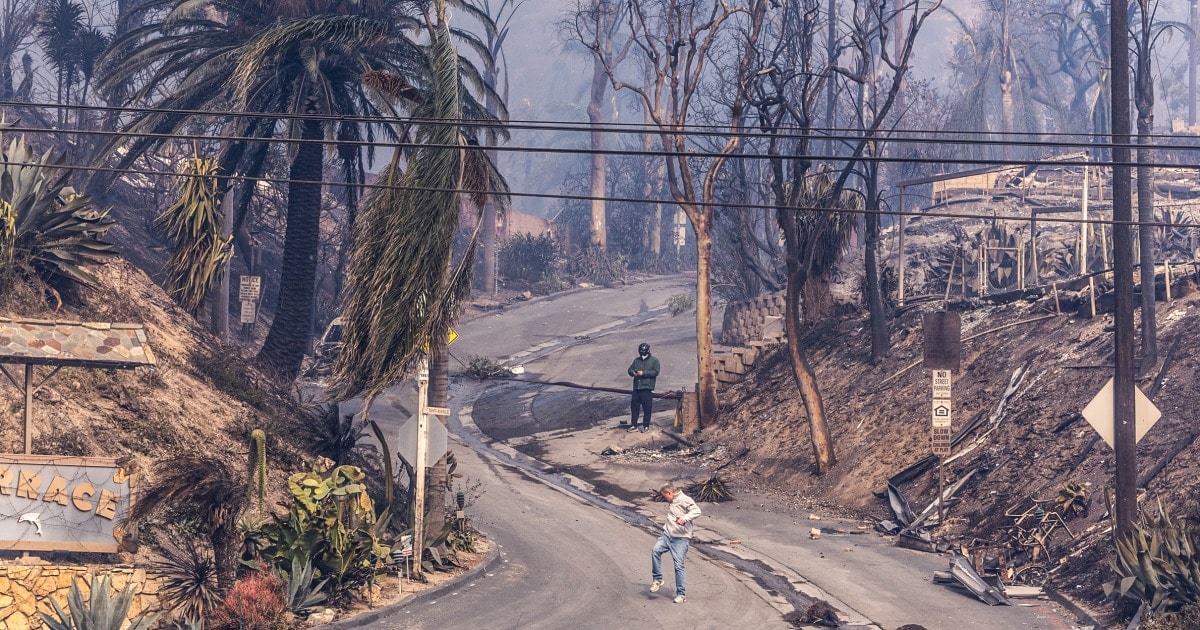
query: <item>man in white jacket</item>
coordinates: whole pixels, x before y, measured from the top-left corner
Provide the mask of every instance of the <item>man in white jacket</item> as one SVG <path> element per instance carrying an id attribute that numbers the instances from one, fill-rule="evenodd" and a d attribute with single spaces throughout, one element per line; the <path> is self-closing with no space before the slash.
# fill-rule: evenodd
<path id="1" fill-rule="evenodd" d="M 652 549 L 652 581 L 650 592 L 657 592 L 663 584 L 663 577 L 661 567 L 661 555 L 670 550 L 674 564 L 676 595 L 673 601 L 678 604 L 686 601 L 685 559 L 693 533 L 692 521 L 702 514 L 696 502 L 668 482 L 661 485 L 658 492 L 669 503 L 667 517 L 663 531 Z"/>

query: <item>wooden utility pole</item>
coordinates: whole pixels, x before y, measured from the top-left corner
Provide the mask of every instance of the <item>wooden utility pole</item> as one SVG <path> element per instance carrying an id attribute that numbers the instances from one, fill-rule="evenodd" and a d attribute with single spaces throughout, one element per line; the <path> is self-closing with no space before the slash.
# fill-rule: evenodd
<path id="1" fill-rule="evenodd" d="M 1188 122 L 1189 126 L 1197 124 L 1197 65 L 1200 61 L 1200 35 L 1197 34 L 1197 30 L 1200 26 L 1200 0 L 1191 0 L 1190 4 L 1188 65 Z"/>
<path id="2" fill-rule="evenodd" d="M 1128 35 L 1128 0 L 1110 0 L 1111 95 L 1112 103 L 1113 233 L 1115 298 L 1114 447 L 1116 458 L 1115 489 L 1116 534 L 1118 538 L 1130 534 L 1137 514 L 1136 491 L 1136 444 L 1133 355 L 1134 350 L 1132 253 L 1133 244 L 1131 236 L 1132 206 L 1130 131 L 1131 127 L 1130 74 Z"/>

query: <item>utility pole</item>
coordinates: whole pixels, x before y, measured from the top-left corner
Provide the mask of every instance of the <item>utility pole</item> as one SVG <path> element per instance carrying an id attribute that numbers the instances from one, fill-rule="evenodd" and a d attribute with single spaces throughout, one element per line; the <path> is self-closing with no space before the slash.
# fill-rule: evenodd
<path id="1" fill-rule="evenodd" d="M 1136 490 L 1136 433 L 1135 424 L 1133 352 L 1134 348 L 1133 305 L 1132 240 L 1131 236 L 1132 206 L 1130 131 L 1131 127 L 1130 74 L 1128 39 L 1128 0 L 1110 0 L 1110 32 L 1112 133 L 1114 286 L 1116 302 L 1115 321 L 1114 422 L 1114 447 L 1116 458 L 1115 487 L 1116 536 L 1120 538 L 1131 533 L 1137 515 Z"/>
<path id="2" fill-rule="evenodd" d="M 1200 41 L 1198 41 L 1197 29 L 1200 28 L 1200 0 L 1191 0 L 1190 5 L 1188 65 L 1188 126 L 1195 125 L 1197 121 L 1197 63 L 1200 63 Z"/>
<path id="3" fill-rule="evenodd" d="M 418 425 L 416 450 L 415 475 L 413 541 L 413 575 L 420 577 L 422 570 L 421 563 L 423 558 L 425 521 L 424 517 L 425 507 L 425 481 L 428 456 L 428 440 L 429 434 L 427 408 L 429 377 L 428 359 L 421 359 L 417 378 L 418 388 L 418 404 L 417 415 Z"/>

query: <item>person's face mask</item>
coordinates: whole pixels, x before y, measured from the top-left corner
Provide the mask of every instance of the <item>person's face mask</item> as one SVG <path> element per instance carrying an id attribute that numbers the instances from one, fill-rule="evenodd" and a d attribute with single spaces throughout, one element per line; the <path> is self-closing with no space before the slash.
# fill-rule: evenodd
<path id="1" fill-rule="evenodd" d="M 640 353 L 639 356 L 643 359 L 647 358 L 649 356 L 648 353 Z"/>

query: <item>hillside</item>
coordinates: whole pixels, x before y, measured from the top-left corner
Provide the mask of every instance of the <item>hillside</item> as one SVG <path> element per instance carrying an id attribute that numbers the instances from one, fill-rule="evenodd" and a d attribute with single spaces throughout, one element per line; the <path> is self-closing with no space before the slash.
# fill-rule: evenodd
<path id="1" fill-rule="evenodd" d="M 158 361 L 157 369 L 117 370 L 61 369 L 34 395 L 33 450 L 40 454 L 132 458 L 143 482 L 151 480 L 154 464 L 185 454 L 215 456 L 232 463 L 244 462 L 249 450 L 249 434 L 255 427 L 267 430 L 271 484 L 282 493 L 283 471 L 300 467 L 300 448 L 293 443 L 295 432 L 285 428 L 299 418 L 298 408 L 270 392 L 276 391 L 228 347 L 219 346 L 142 271 L 121 260 L 98 268 L 99 287 L 80 290 L 75 306 L 51 312 L 36 296 L 6 295 L 4 314 L 9 317 L 65 321 L 137 322 L 145 325 L 147 341 Z M 0 448 L 10 452 L 22 452 L 22 403 L 20 393 L 10 384 L 0 389 L 4 421 L 0 428 Z M 37 382 L 51 372 L 47 367 L 36 369 Z"/>
<path id="2" fill-rule="evenodd" d="M 1071 312 L 1055 313 L 1055 299 L 1050 296 L 997 306 L 974 300 L 948 304 L 962 313 L 963 361 L 953 385 L 954 431 L 975 419 L 980 423 L 957 444 L 946 474 L 946 485 L 973 474 L 946 509 L 946 523 L 933 531 L 934 537 L 969 546 L 1008 542 L 1014 518 L 1007 515 L 1032 508 L 1030 499 L 1053 500 L 1067 483 L 1081 484 L 1091 502 L 1088 512 L 1069 521 L 1051 537 L 1049 562 L 1040 563 L 1049 573 L 1049 584 L 1102 608 L 1101 581 L 1111 579 L 1105 563 L 1112 546 L 1103 494 L 1112 488 L 1114 453 L 1078 414 L 1112 375 L 1112 316 L 1102 313 L 1094 319 Z M 815 476 L 808 428 L 783 346 L 778 346 L 759 361 L 745 379 L 722 392 L 722 426 L 705 432 L 706 442 L 727 444 L 735 453 L 748 446 L 751 452 L 729 472 L 735 484 L 781 491 L 799 502 L 844 507 L 863 516 L 890 518 L 886 497 L 887 480 L 930 454 L 930 372 L 916 364 L 922 357 L 921 313 L 941 308 L 941 300 L 906 310 L 892 321 L 892 352 L 876 366 L 869 363 L 870 342 L 863 311 L 826 321 L 809 330 L 803 342 L 816 369 L 836 445 L 837 466 L 825 477 Z M 1145 370 L 1139 384 L 1164 414 L 1138 445 L 1139 479 L 1151 476 L 1139 501 L 1145 513 L 1161 503 L 1179 515 L 1193 508 L 1187 505 L 1200 462 L 1196 410 L 1199 403 L 1195 349 L 1200 343 L 1200 294 L 1194 293 L 1194 278 L 1178 279 L 1174 301 L 1158 303 L 1160 363 Z M 937 472 L 931 467 L 898 486 L 917 514 L 937 495 Z M 1002 414 L 995 414 L 1011 378 L 1024 371 Z M 1073 303 L 1066 292 L 1060 292 L 1060 307 Z M 1168 354 L 1173 360 L 1163 372 Z"/>

